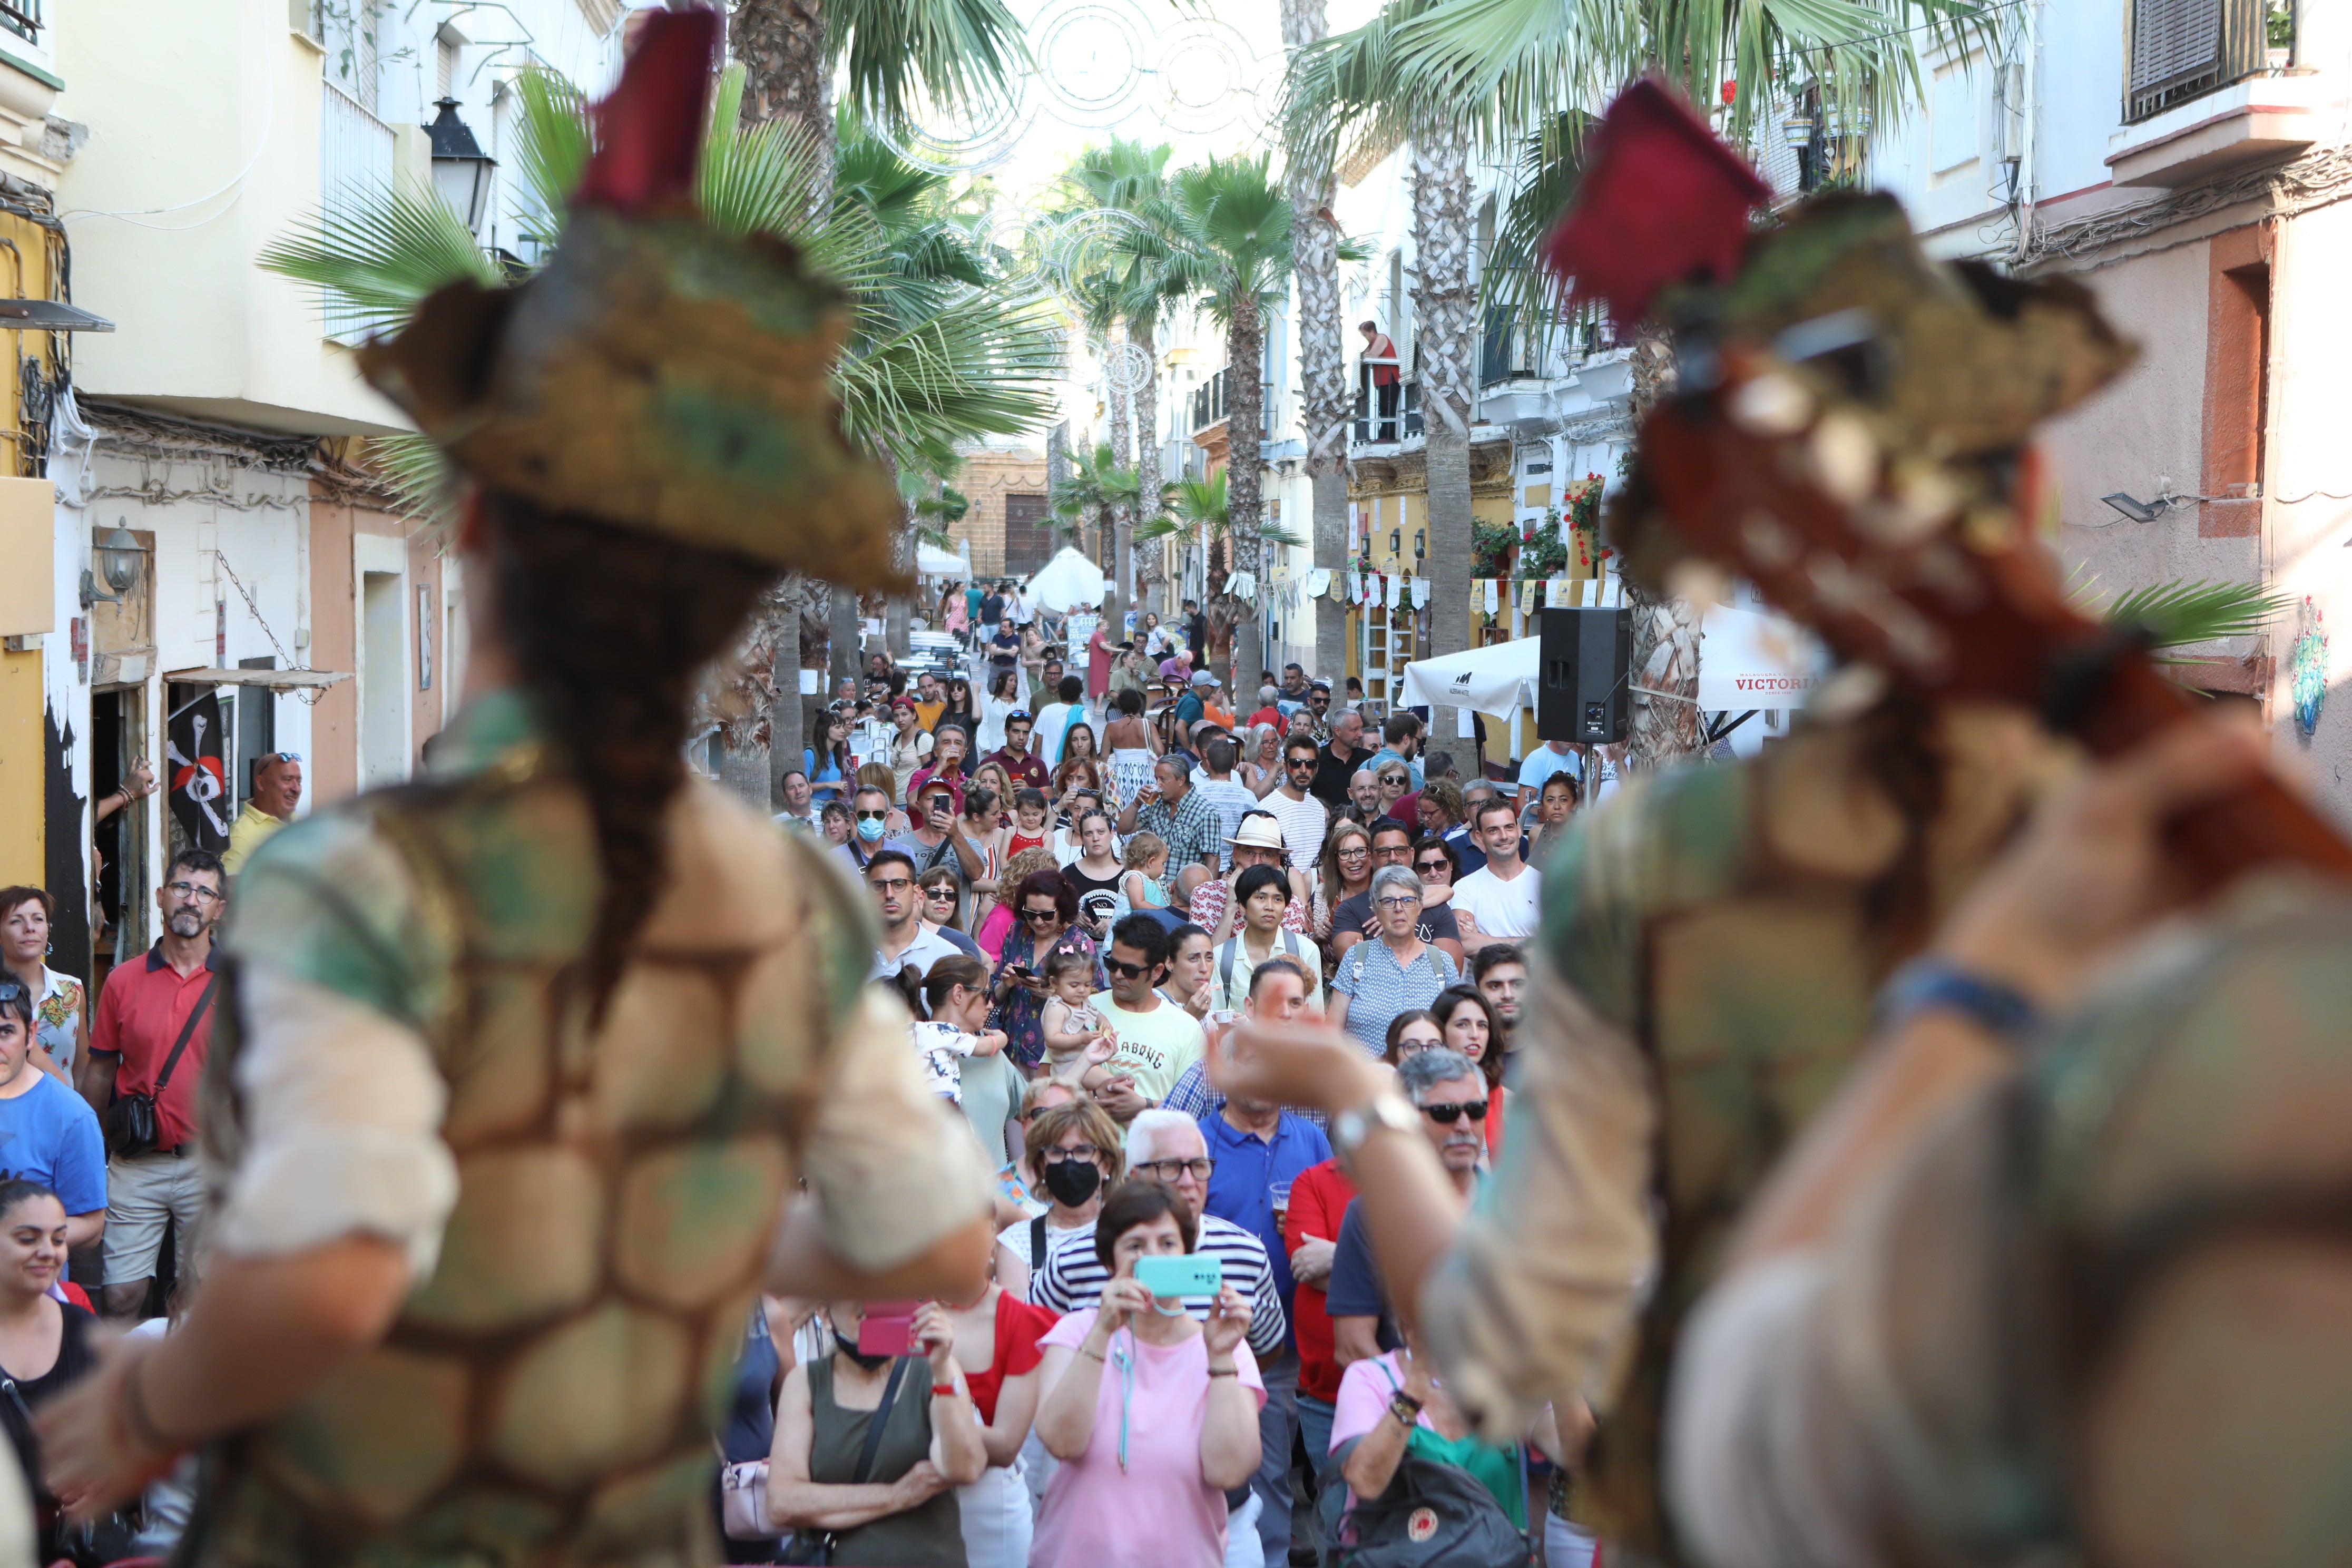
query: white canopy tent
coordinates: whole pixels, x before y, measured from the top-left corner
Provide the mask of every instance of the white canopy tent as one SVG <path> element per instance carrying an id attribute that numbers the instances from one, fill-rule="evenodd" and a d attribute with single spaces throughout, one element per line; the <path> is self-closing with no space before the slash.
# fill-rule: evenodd
<path id="1" fill-rule="evenodd" d="M 971 576 L 970 563 L 961 555 L 940 549 L 929 543 L 918 542 L 917 570 L 920 575 L 966 582 Z"/>
<path id="2" fill-rule="evenodd" d="M 1065 547 L 1026 582 L 1025 594 L 1030 603 L 1057 614 L 1076 606 L 1099 606 L 1105 591 L 1106 578 L 1103 573 L 1076 548 Z"/>
<path id="3" fill-rule="evenodd" d="M 1538 679 L 1540 638 L 1529 637 L 1441 657 L 1417 659 L 1405 666 L 1401 703 L 1405 707 L 1445 705 L 1466 708 L 1510 721 L 1534 700 L 1535 683 Z"/>

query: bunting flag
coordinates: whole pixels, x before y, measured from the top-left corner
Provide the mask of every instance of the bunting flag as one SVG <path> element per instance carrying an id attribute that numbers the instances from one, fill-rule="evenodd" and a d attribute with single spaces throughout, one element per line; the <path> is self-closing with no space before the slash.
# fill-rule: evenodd
<path id="1" fill-rule="evenodd" d="M 1429 579 L 1417 577 L 1412 583 L 1412 595 L 1413 606 L 1417 609 L 1427 606 L 1431 599 L 1433 586 Z"/>
<path id="2" fill-rule="evenodd" d="M 1487 579 L 1483 582 L 1485 611 L 1490 616 L 1498 613 L 1499 605 L 1498 580 Z"/>

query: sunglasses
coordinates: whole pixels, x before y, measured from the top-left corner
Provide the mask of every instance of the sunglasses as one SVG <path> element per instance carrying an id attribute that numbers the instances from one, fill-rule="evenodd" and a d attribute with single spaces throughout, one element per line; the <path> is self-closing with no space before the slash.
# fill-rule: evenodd
<path id="1" fill-rule="evenodd" d="M 1440 872 L 1448 872 L 1451 868 L 1450 862 L 1442 858 L 1417 862 L 1416 869 L 1423 873 Z"/>
<path id="2" fill-rule="evenodd" d="M 1034 921 L 1052 921 L 1059 918 L 1059 910 L 1055 908 L 1042 909 L 1029 908 L 1022 910 L 1023 919 Z"/>
<path id="3" fill-rule="evenodd" d="M 957 896 L 957 889 L 950 886 L 940 886 L 924 889 L 924 895 L 927 900 L 933 901 L 953 901 Z"/>
<path id="4" fill-rule="evenodd" d="M 1152 966 L 1149 964 L 1129 964 L 1107 956 L 1103 961 L 1104 967 L 1109 973 L 1124 978 L 1139 978 L 1149 973 Z"/>
<path id="5" fill-rule="evenodd" d="M 857 820 L 886 821 L 889 812 L 886 810 L 859 810 L 855 814 Z"/>
<path id="6" fill-rule="evenodd" d="M 1290 771 L 1313 770 L 1318 765 L 1315 758 L 1309 757 L 1295 757 L 1288 760 L 1286 766 Z"/>
<path id="7" fill-rule="evenodd" d="M 1465 1113 L 1474 1123 L 1484 1122 L 1489 1104 L 1486 1100 L 1481 1100 L 1464 1103 L 1440 1103 L 1419 1106 L 1421 1111 L 1441 1125 L 1452 1126 Z"/>

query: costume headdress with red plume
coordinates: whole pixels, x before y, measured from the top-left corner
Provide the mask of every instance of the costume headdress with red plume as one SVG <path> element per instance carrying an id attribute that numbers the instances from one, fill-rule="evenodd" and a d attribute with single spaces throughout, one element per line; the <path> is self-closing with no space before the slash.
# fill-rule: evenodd
<path id="1" fill-rule="evenodd" d="M 901 506 L 886 470 L 843 438 L 830 368 L 849 328 L 840 290 L 809 272 L 793 247 L 771 236 L 724 237 L 703 222 L 693 197 L 720 37 L 719 13 L 700 6 L 649 14 L 615 88 L 594 110 L 596 146 L 572 201 L 565 234 L 546 268 L 515 289 L 456 282 L 430 295 L 404 331 L 360 350 L 362 370 L 478 481 L 547 508 L 733 552 L 855 587 L 895 586 L 889 540 Z"/>

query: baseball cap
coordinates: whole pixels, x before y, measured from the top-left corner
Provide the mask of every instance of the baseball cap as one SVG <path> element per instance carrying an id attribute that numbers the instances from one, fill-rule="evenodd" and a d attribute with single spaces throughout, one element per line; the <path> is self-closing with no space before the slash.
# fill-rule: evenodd
<path id="1" fill-rule="evenodd" d="M 1212 671 L 1203 669 L 1192 672 L 1190 682 L 1196 687 L 1205 686 L 1217 687 L 1223 684 Z"/>

